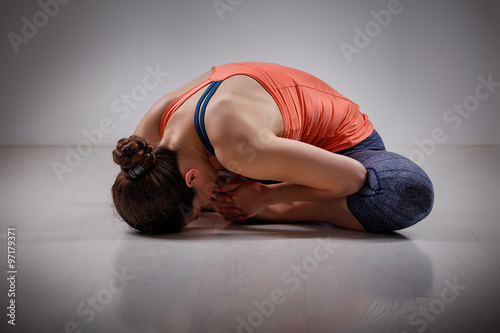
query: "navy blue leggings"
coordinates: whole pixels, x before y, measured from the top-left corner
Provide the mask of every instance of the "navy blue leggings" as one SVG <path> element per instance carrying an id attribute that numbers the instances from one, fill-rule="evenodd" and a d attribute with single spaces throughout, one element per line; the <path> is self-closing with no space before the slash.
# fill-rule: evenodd
<path id="1" fill-rule="evenodd" d="M 363 188 L 358 192 L 347 197 L 347 204 L 350 211 L 368 232 L 387 232 L 402 229 L 411 226 L 425 218 L 432 210 L 434 199 L 433 185 L 426 173 L 416 164 L 407 158 L 395 153 L 386 151 L 383 141 L 377 132 L 373 131 L 369 137 L 360 143 L 350 148 L 336 153 L 353 158 L 363 164 L 368 172 L 367 181 Z"/>

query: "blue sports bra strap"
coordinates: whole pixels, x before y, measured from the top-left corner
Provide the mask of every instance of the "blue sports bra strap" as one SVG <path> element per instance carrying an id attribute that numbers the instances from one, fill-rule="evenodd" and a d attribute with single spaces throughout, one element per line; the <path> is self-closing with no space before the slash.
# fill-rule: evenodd
<path id="1" fill-rule="evenodd" d="M 205 127 L 205 114 L 207 105 L 209 101 L 215 92 L 222 82 L 223 81 L 212 81 L 198 102 L 196 107 L 194 121 L 195 127 L 198 135 L 207 150 L 209 150 L 212 154 L 216 154 L 215 153 L 214 149 L 209 140 Z"/>
<path id="2" fill-rule="evenodd" d="M 212 149 L 213 151 L 213 147 L 210 143 L 205 127 L 205 114 L 207 105 L 209 101 L 215 92 L 222 82 L 223 81 L 215 81 L 213 86 L 205 100 L 201 108 L 200 119 L 201 129 L 205 138 Z"/>

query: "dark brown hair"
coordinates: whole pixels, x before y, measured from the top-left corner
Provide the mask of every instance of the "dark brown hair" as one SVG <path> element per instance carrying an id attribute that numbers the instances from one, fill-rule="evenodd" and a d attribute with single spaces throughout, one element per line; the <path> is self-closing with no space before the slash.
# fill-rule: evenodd
<path id="1" fill-rule="evenodd" d="M 135 229 L 143 233 L 168 233 L 180 231 L 186 224 L 186 219 L 192 214 L 192 207 L 195 191 L 187 186 L 178 168 L 177 153 L 162 146 L 153 146 L 137 135 L 133 135 L 128 138 L 123 138 L 118 141 L 116 148 L 113 152 L 113 161 L 122 167 L 112 187 L 112 197 L 116 210 L 122 219 Z M 144 170 L 134 178 L 128 171 L 138 165 Z"/>

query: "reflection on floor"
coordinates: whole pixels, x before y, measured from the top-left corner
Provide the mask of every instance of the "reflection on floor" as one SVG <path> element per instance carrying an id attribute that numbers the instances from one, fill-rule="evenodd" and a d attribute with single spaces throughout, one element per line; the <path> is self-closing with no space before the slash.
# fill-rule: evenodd
<path id="1" fill-rule="evenodd" d="M 500 324 L 500 204 L 500 146 L 450 147 L 443 146 L 426 158 L 422 166 L 434 181 L 436 193 L 435 209 L 429 217 L 415 226 L 391 235 L 377 235 L 352 232 L 316 223 L 235 225 L 227 222 L 214 213 L 204 213 L 182 234 L 148 237 L 131 232 L 112 212 L 109 190 L 117 171 L 110 158 L 111 147 L 97 147 L 87 156 L 69 157 L 66 148 L 1 148 L 0 153 L 2 270 L 7 271 L 7 227 L 14 227 L 16 240 L 15 327 L 8 324 L 5 315 L 0 325 L 1 332 L 442 332 L 496 332 Z M 392 150 L 408 156 L 414 147 L 395 146 Z M 11 281 L 3 279 L 1 285 L 2 295 L 7 296 Z M 58 163 L 65 166 L 57 177 L 54 166 Z"/>

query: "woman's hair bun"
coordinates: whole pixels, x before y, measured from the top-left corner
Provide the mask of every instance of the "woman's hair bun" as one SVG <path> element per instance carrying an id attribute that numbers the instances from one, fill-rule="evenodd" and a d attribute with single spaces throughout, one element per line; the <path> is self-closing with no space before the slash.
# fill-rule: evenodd
<path id="1" fill-rule="evenodd" d="M 155 164 L 156 160 L 152 145 L 147 142 L 144 138 L 134 135 L 133 135 L 128 138 L 123 138 L 119 140 L 116 147 L 113 152 L 113 160 L 125 171 L 133 167 L 138 163 L 145 171 Z"/>

